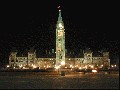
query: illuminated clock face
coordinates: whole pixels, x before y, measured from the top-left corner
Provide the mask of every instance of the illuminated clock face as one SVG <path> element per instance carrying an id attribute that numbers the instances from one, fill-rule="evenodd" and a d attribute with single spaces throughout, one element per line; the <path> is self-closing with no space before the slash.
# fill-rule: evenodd
<path id="1" fill-rule="evenodd" d="M 62 29 L 63 27 L 62 23 L 59 23 L 59 28 Z"/>

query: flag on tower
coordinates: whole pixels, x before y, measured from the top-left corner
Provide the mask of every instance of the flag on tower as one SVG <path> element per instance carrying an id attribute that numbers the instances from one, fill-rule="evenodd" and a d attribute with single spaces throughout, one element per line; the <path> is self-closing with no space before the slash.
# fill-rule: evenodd
<path id="1" fill-rule="evenodd" d="M 59 8 L 60 8 L 60 6 L 56 7 Z"/>

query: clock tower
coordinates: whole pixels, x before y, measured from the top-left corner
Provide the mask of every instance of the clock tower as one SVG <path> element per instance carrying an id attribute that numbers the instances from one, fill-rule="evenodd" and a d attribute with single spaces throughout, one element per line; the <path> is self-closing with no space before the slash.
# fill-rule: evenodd
<path id="1" fill-rule="evenodd" d="M 63 67 L 65 66 L 65 34 L 64 29 L 65 31 L 64 26 L 64 24 L 62 20 L 61 14 L 61 10 L 59 10 L 59 15 L 58 20 L 56 26 L 56 67 L 64 66 Z"/>

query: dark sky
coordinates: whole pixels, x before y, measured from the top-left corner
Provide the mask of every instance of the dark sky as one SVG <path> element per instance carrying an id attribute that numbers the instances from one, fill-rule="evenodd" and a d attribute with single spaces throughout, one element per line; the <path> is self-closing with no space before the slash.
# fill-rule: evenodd
<path id="1" fill-rule="evenodd" d="M 55 48 L 55 34 L 56 24 L 58 16 L 58 8 L 56 8 L 60 5 L 61 6 L 63 21 L 64 21 L 66 38 L 66 48 L 69 50 L 74 50 L 79 51 L 79 49 L 91 48 L 92 51 L 100 50 L 105 48 L 106 49 L 110 52 L 111 56 L 117 56 L 119 52 L 118 45 L 119 41 L 118 40 L 118 22 L 119 22 L 118 17 L 119 9 L 118 11 L 118 6 L 117 2 L 91 1 L 80 2 L 80 0 L 41 0 L 38 2 L 33 2 L 27 1 L 29 2 L 16 1 L 18 2 L 12 1 L 2 2 L 1 10 L 0 11 L 1 15 L 1 19 L 0 40 L 0 53 L 1 63 L 6 62 L 6 61 L 2 61 L 6 58 L 6 60 L 8 59 L 8 55 L 12 47 L 16 47 L 19 50 L 23 51 L 30 48 L 31 47 L 35 46 L 38 50 L 42 50 L 41 51 L 50 49 Z"/>

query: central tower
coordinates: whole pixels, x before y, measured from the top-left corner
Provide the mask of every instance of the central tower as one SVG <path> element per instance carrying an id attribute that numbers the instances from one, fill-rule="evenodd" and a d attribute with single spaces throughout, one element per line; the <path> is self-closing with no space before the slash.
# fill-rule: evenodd
<path id="1" fill-rule="evenodd" d="M 56 67 L 63 66 L 65 66 L 65 34 L 64 29 L 65 31 L 64 26 L 64 24 L 62 20 L 61 14 L 61 10 L 59 10 L 59 15 L 58 20 L 56 26 Z"/>

